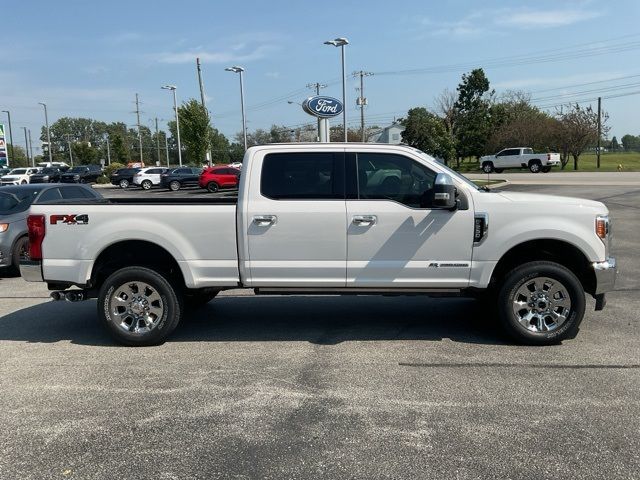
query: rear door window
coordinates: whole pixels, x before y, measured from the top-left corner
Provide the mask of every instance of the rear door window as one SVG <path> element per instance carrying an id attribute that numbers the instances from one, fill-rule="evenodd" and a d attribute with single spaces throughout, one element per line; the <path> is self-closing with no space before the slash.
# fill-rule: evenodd
<path id="1" fill-rule="evenodd" d="M 261 181 L 261 195 L 275 200 L 344 199 L 344 157 L 343 153 L 321 152 L 292 152 L 290 153 L 275 153 L 266 155 L 263 161 Z"/>

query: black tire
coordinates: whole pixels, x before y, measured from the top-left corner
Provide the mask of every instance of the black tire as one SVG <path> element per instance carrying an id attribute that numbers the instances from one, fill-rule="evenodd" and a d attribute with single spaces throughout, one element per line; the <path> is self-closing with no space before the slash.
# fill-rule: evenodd
<path id="1" fill-rule="evenodd" d="M 542 167 L 541 171 L 544 173 L 549 173 L 551 171 L 551 167 L 549 166 L 546 166 Z"/>
<path id="2" fill-rule="evenodd" d="M 172 283 L 160 273 L 145 267 L 133 266 L 123 268 L 110 275 L 101 286 L 98 297 L 98 315 L 101 322 L 119 343 L 130 346 L 151 346 L 163 343 L 175 329 L 181 320 L 183 312 L 183 303 Z M 129 282 L 133 285 L 139 285 L 143 283 L 149 286 L 151 294 L 157 293 L 162 311 L 161 315 L 157 317 L 153 328 L 145 332 L 134 332 L 131 327 L 127 327 L 126 320 L 121 317 L 122 323 L 110 306 L 110 301 L 118 294 L 118 290 Z M 130 308 L 135 299 L 133 290 L 130 290 L 131 296 L 125 299 L 134 299 L 127 305 L 126 300 L 120 308 Z M 135 320 L 136 328 L 140 326 L 142 320 Z M 130 319 L 130 324 L 134 325 L 134 320 Z"/>
<path id="3" fill-rule="evenodd" d="M 125 189 L 128 188 L 130 184 L 128 179 L 122 179 L 119 181 L 119 185 L 121 189 Z"/>
<path id="4" fill-rule="evenodd" d="M 566 339 L 574 338 L 577 333 L 585 311 L 585 296 L 582 285 L 576 276 L 567 268 L 559 264 L 548 261 L 534 261 L 522 265 L 513 270 L 504 280 L 501 284 L 497 299 L 498 311 L 500 323 L 506 333 L 519 343 L 530 345 L 551 345 L 559 343 Z M 550 328 L 545 317 L 551 320 L 552 316 L 544 313 L 533 313 L 536 325 L 533 320 L 528 322 L 515 312 L 514 305 L 519 296 L 518 292 L 528 287 L 527 282 L 534 284 L 534 279 L 547 278 L 554 282 L 553 286 L 561 286 L 567 294 L 570 301 L 570 306 L 566 308 L 564 321 L 555 328 L 544 331 L 535 331 L 537 325 L 543 324 L 545 328 Z M 525 313 L 531 306 L 538 307 L 535 303 L 520 304 Z M 549 308 L 553 309 L 552 301 Z"/>
<path id="5" fill-rule="evenodd" d="M 207 184 L 207 188 L 208 192 L 213 193 L 215 193 L 219 191 L 219 185 L 215 182 L 212 181 Z"/>
<path id="6" fill-rule="evenodd" d="M 533 160 L 529 162 L 529 169 L 531 173 L 540 173 L 542 169 L 542 166 L 539 160 Z"/>
<path id="7" fill-rule="evenodd" d="M 143 182 L 142 180 L 141 187 L 145 190 L 150 190 L 152 187 L 152 182 L 149 180 L 144 180 Z"/>
<path id="8" fill-rule="evenodd" d="M 483 172 L 487 173 L 491 173 L 494 171 L 494 167 L 493 162 L 487 161 L 489 162 L 485 162 L 482 164 L 482 168 Z"/>
<path id="9" fill-rule="evenodd" d="M 82 184 L 86 183 L 86 180 L 83 178 L 82 177 L 79 181 L 80 184 Z"/>
<path id="10" fill-rule="evenodd" d="M 184 302 L 185 308 L 191 310 L 199 308 L 205 305 L 215 298 L 220 291 L 214 290 L 205 290 L 203 291 L 198 291 L 191 293 L 186 293 L 184 296 Z"/>
<path id="11" fill-rule="evenodd" d="M 29 259 L 29 242 L 28 237 L 25 236 L 18 239 L 14 244 L 12 252 L 12 261 L 10 269 L 12 273 L 16 274 L 20 274 L 20 261 L 22 258 Z"/>
<path id="12" fill-rule="evenodd" d="M 174 180 L 169 183 L 169 189 L 172 191 L 178 191 L 181 187 L 181 185 L 179 181 Z"/>

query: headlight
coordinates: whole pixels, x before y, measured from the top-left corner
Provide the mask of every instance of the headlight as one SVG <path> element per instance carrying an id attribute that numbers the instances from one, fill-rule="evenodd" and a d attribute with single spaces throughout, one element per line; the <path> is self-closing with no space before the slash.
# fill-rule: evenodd
<path id="1" fill-rule="evenodd" d="M 9 224 L 7 223 L 0 223 L 0 233 L 2 233 L 8 230 L 9 226 Z"/>

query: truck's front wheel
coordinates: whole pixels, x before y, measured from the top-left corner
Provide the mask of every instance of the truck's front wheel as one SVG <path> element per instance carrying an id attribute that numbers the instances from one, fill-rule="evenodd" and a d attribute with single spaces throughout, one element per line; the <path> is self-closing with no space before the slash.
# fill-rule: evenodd
<path id="1" fill-rule="evenodd" d="M 164 342 L 177 326 L 182 316 L 182 304 L 174 286 L 161 274 L 148 268 L 132 266 L 120 269 L 112 274 L 104 281 L 98 296 L 98 316 L 109 331 L 120 343 L 131 346 L 145 346 L 156 345 Z"/>
<path id="2" fill-rule="evenodd" d="M 549 345 L 558 343 L 565 339 L 572 338 L 576 335 L 585 310 L 585 295 L 580 281 L 569 269 L 557 263 L 546 261 L 536 261 L 527 263 L 515 269 L 505 278 L 498 295 L 499 317 L 502 325 L 508 334 L 521 343 L 532 345 Z"/>

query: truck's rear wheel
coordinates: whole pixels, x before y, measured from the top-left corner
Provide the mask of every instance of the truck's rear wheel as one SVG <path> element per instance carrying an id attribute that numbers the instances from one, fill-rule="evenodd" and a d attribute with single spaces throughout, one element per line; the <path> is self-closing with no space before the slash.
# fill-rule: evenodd
<path id="1" fill-rule="evenodd" d="M 559 264 L 547 261 L 536 261 L 527 263 L 515 269 L 505 278 L 498 295 L 498 310 L 500 322 L 507 333 L 520 343 L 532 345 L 549 345 L 558 343 L 565 339 L 572 338 L 576 335 L 585 310 L 585 295 L 580 281 L 570 270 Z"/>
<path id="2" fill-rule="evenodd" d="M 145 346 L 156 345 L 164 342 L 177 326 L 181 319 L 183 307 L 174 287 L 162 274 L 148 268 L 132 266 L 120 269 L 106 279 L 101 287 L 98 298 L 98 310 L 99 318 L 109 331 L 120 343 L 131 346 Z"/>
<path id="3" fill-rule="evenodd" d="M 490 173 L 494 171 L 494 167 L 493 162 L 489 162 L 488 160 L 488 162 L 484 162 L 482 165 L 482 170 L 486 173 Z"/>
<path id="4" fill-rule="evenodd" d="M 542 168 L 541 164 L 539 160 L 533 160 L 529 162 L 529 168 L 530 172 L 534 173 L 538 173 L 540 172 Z"/>

